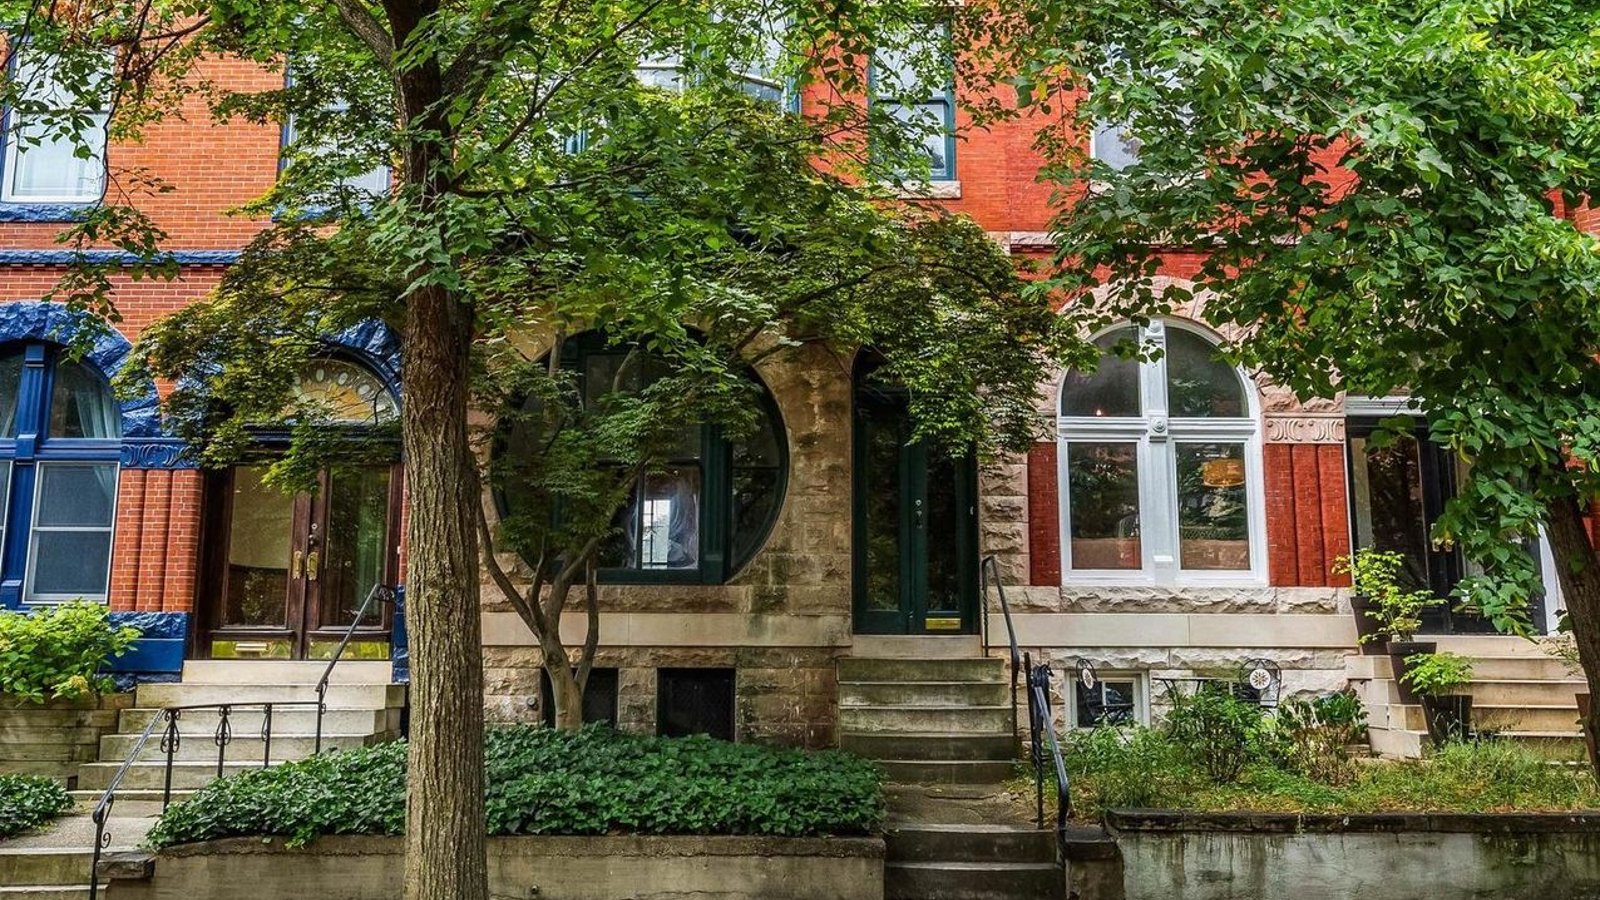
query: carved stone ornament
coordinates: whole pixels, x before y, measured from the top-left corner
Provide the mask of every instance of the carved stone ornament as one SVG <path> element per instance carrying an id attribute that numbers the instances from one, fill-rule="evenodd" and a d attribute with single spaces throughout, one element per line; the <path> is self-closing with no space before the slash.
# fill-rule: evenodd
<path id="1" fill-rule="evenodd" d="M 1265 439 L 1267 443 L 1343 444 L 1345 440 L 1345 419 L 1341 416 L 1267 416 L 1265 420 Z"/>

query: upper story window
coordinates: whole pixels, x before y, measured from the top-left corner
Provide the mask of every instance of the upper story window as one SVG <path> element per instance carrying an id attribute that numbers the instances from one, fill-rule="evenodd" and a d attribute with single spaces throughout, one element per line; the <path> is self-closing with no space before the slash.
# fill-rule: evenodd
<path id="1" fill-rule="evenodd" d="M 284 126 L 283 141 L 284 148 L 315 157 L 338 155 L 345 150 L 334 136 L 303 133 L 302 124 L 296 115 L 290 114 Z M 346 175 L 336 180 L 338 186 L 349 191 L 358 202 L 380 197 L 389 192 L 392 178 L 389 166 L 380 163 L 364 171 Z M 321 111 L 332 118 L 349 112 L 350 103 L 338 98 L 331 98 Z"/>
<path id="2" fill-rule="evenodd" d="M 1107 351 L 1093 374 L 1068 373 L 1061 388 L 1059 420 L 1064 575 L 1068 581 L 1187 583 L 1261 581 L 1265 564 L 1259 432 L 1250 380 L 1218 357 L 1212 340 L 1188 326 L 1159 320 L 1142 329 L 1129 325 L 1110 330 L 1095 341 Z M 1147 359 L 1126 359 L 1109 352 L 1116 344 L 1135 341 L 1145 347 Z"/>
<path id="3" fill-rule="evenodd" d="M 906 46 L 881 48 L 873 54 L 870 75 L 872 102 L 906 125 L 909 131 L 920 141 L 927 158 L 928 176 L 931 180 L 946 181 L 955 179 L 954 62 L 944 54 L 936 35 L 930 35 L 927 40 Z M 940 70 L 935 78 L 930 78 L 928 62 L 938 60 Z"/>
<path id="4" fill-rule="evenodd" d="M 784 492 L 787 451 L 780 417 L 771 395 L 760 385 L 754 430 L 732 436 L 716 425 L 686 425 L 659 464 L 638 478 L 625 505 L 616 512 L 610 537 L 600 548 L 598 562 L 603 579 L 615 582 L 677 582 L 722 583 L 756 554 L 777 518 Z M 593 332 L 565 342 L 562 367 L 578 373 L 585 405 L 609 403 L 620 393 L 639 392 L 663 374 L 651 362 L 626 364 L 631 348 L 609 344 Z M 502 453 L 513 454 L 534 442 L 520 424 L 506 441 Z M 519 503 L 513 477 L 500 496 L 505 508 L 514 512 Z"/>
<path id="5" fill-rule="evenodd" d="M 781 105 L 792 99 L 788 79 L 782 73 L 785 50 L 784 39 L 789 26 L 786 22 L 763 20 L 751 23 L 744 52 L 734 52 L 729 62 L 732 74 L 743 91 L 759 100 Z M 659 53 L 644 56 L 635 68 L 636 76 L 642 84 L 679 91 L 684 86 L 683 57 L 681 53 Z"/>
<path id="6" fill-rule="evenodd" d="M 109 99 L 105 90 L 75 90 L 59 67 L 46 59 L 19 52 L 9 75 L 20 87 L 21 97 L 6 112 L 0 175 L 0 201 L 23 203 L 92 203 L 103 197 L 106 177 L 105 154 Z"/>
<path id="7" fill-rule="evenodd" d="M 5 605 L 106 599 L 118 482 L 121 428 L 120 410 L 104 375 L 86 364 L 70 359 L 55 345 L 28 343 L 0 347 L 0 599 Z"/>
<path id="8" fill-rule="evenodd" d="M 1124 123 L 1095 122 L 1090 147 L 1091 157 L 1102 162 L 1115 171 L 1121 171 L 1135 165 L 1139 160 L 1141 145 L 1138 139 Z"/>

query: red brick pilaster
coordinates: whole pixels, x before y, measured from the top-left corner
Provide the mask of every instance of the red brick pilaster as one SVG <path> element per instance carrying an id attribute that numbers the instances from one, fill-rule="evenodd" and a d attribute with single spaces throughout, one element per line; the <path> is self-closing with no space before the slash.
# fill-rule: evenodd
<path id="1" fill-rule="evenodd" d="M 1058 477 L 1058 451 L 1056 442 L 1038 442 L 1030 450 L 1027 461 L 1027 486 L 1030 583 L 1034 585 L 1060 585 L 1062 578 L 1062 565 L 1060 541 L 1060 507 Z"/>

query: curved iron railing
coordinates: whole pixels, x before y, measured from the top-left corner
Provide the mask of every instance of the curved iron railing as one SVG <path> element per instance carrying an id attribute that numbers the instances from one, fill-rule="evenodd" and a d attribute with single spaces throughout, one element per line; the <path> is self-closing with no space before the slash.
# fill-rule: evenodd
<path id="1" fill-rule="evenodd" d="M 325 699 L 332 673 L 360 625 L 375 602 L 382 603 L 394 603 L 396 596 L 395 588 L 382 584 L 375 584 L 363 601 L 351 623 L 328 662 L 315 688 L 318 707 L 316 722 L 314 753 L 320 754 L 322 741 L 324 714 L 326 710 Z"/>
<path id="2" fill-rule="evenodd" d="M 1021 652 L 996 557 L 991 554 L 983 559 L 980 569 L 980 586 L 984 603 L 983 617 L 987 621 L 989 588 L 992 584 L 1006 629 L 1011 661 L 1013 732 L 1018 733 L 1018 703 L 1016 698 L 1019 673 L 1025 674 L 1030 744 L 1028 756 L 1034 770 L 1037 827 L 1045 828 L 1045 809 L 1044 788 L 1047 762 L 1053 770 L 1057 797 L 1055 823 L 1058 844 L 1064 845 L 1067 823 L 1071 815 L 1070 782 L 1054 721 L 1050 697 L 1050 683 L 1052 672 L 1048 663 L 1033 664 L 1030 654 Z M 1065 862 L 1064 846 L 1058 849 L 1058 860 Z M 987 624 L 985 620 L 985 642 L 987 646 Z"/>
<path id="3" fill-rule="evenodd" d="M 316 700 L 278 701 L 246 701 L 227 703 L 171 706 L 158 710 L 144 728 L 93 809 L 91 818 L 96 827 L 89 879 L 89 900 L 98 900 L 99 866 L 103 852 L 110 844 L 109 820 L 121 783 L 133 765 L 138 761 L 160 722 L 166 722 L 159 746 L 165 758 L 162 797 L 162 811 L 170 805 L 174 762 L 183 739 L 179 724 L 185 713 L 212 710 L 218 714 L 217 726 L 210 739 L 217 746 L 216 775 L 220 778 L 224 775 L 228 748 L 234 741 L 233 712 L 240 709 L 260 709 L 262 713 L 260 736 L 263 744 L 261 766 L 270 767 L 274 709 L 315 707 L 315 734 L 313 755 L 321 754 L 327 691 L 334 668 L 374 603 L 393 602 L 396 595 L 394 587 L 376 584 L 364 600 L 325 668 L 315 688 Z"/>

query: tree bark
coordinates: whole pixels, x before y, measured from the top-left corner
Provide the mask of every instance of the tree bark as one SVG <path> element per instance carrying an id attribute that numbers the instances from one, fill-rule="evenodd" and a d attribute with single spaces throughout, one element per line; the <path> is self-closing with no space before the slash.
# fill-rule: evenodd
<path id="1" fill-rule="evenodd" d="M 1569 498 L 1547 504 L 1547 531 L 1562 593 L 1580 662 L 1591 698 L 1590 712 L 1583 724 L 1589 735 L 1600 735 L 1600 706 L 1592 701 L 1600 696 L 1600 559 L 1590 541 L 1578 502 Z M 1600 759 L 1591 756 L 1591 765 L 1600 778 Z"/>
<path id="2" fill-rule="evenodd" d="M 403 883 L 405 900 L 488 900 L 484 784 L 484 705 L 477 532 L 479 481 L 468 433 L 470 357 L 475 327 L 471 305 L 428 279 L 431 262 L 422 262 L 408 275 L 417 286 L 406 297 L 406 318 L 402 336 L 403 438 L 409 489 L 407 589 L 412 658 L 412 707 L 407 782 L 407 813 Z M 424 217 L 437 216 L 447 193 L 452 130 L 445 115 L 442 67 L 437 55 L 424 52 L 394 73 L 406 139 L 400 176 L 414 192 Z M 437 11 L 438 0 L 383 0 L 395 47 L 403 51 L 421 24 Z"/>

